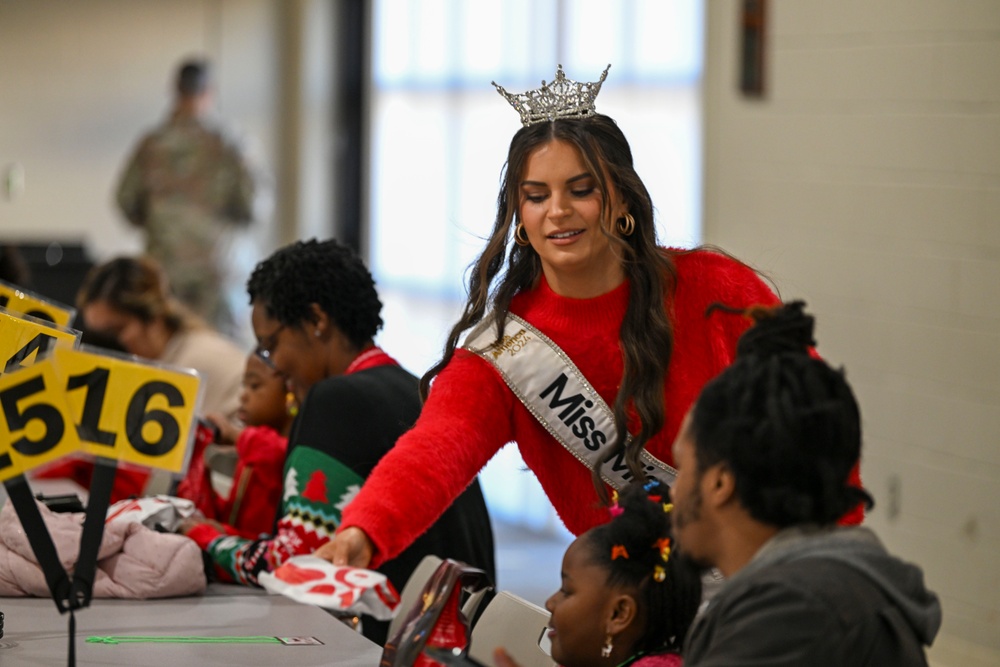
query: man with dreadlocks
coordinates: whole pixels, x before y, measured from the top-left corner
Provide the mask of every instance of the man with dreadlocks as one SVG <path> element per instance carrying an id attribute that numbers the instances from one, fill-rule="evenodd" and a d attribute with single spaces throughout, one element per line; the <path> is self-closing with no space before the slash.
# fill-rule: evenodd
<path id="1" fill-rule="evenodd" d="M 728 580 L 693 625 L 685 649 L 685 667 L 760 665 L 861 666 L 927 665 L 923 646 L 932 643 L 942 621 L 938 597 L 924 587 L 922 570 L 889 554 L 869 528 L 836 526 L 837 518 L 858 502 L 873 503 L 865 491 L 848 483 L 849 472 L 860 455 L 861 440 L 859 407 L 843 373 L 808 353 L 813 342 L 813 317 L 804 314 L 802 301 L 771 309 L 755 309 L 747 313 L 757 322 L 739 340 L 735 362 L 705 387 L 689 413 L 674 444 L 674 457 L 681 473 L 671 491 L 674 508 L 672 519 L 681 549 L 701 564 L 718 568 Z"/>

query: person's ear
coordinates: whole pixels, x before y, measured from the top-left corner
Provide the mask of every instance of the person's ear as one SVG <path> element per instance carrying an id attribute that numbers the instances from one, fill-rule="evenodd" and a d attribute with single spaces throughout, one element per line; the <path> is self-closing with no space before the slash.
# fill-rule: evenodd
<path id="1" fill-rule="evenodd" d="M 622 593 L 614 596 L 611 601 L 609 617 L 607 624 L 607 631 L 613 635 L 617 635 L 629 627 L 635 620 L 637 616 L 638 608 L 637 602 L 632 595 Z"/>
<path id="2" fill-rule="evenodd" d="M 735 476 L 730 468 L 724 463 L 717 463 L 709 468 L 702 477 L 703 486 L 702 490 L 703 496 L 712 506 L 719 507 L 736 500 L 736 483 Z"/>
<path id="3" fill-rule="evenodd" d="M 309 306 L 309 315 L 307 319 L 312 323 L 312 327 L 306 327 L 306 334 L 319 338 L 328 333 L 331 323 L 329 316 L 318 303 L 313 302 Z"/>

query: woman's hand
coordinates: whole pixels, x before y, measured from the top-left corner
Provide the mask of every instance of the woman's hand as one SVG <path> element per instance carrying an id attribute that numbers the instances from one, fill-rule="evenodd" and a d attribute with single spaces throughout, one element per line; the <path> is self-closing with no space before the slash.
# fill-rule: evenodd
<path id="1" fill-rule="evenodd" d="M 502 647 L 497 647 L 494 651 L 493 656 L 496 667 L 521 667 Z"/>
<path id="2" fill-rule="evenodd" d="M 371 561 L 374 551 L 374 545 L 364 531 L 356 527 L 348 527 L 336 534 L 333 539 L 320 547 L 313 555 L 329 561 L 335 565 L 346 565 L 361 568 L 367 568 Z"/>

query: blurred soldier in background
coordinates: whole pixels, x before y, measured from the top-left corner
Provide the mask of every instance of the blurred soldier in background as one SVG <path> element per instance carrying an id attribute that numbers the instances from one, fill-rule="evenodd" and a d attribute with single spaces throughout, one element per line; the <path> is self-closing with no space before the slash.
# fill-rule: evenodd
<path id="1" fill-rule="evenodd" d="M 177 72 L 175 103 L 166 122 L 142 138 L 123 174 L 117 192 L 117 202 L 128 221 L 145 231 L 147 253 L 159 261 L 166 271 L 176 297 L 222 332 L 234 334 L 238 332 L 227 296 L 233 283 L 241 285 L 245 276 L 233 270 L 231 248 L 237 229 L 248 227 L 256 216 L 262 188 L 260 177 L 240 145 L 209 120 L 214 97 L 208 62 L 194 60 L 183 63 Z"/>

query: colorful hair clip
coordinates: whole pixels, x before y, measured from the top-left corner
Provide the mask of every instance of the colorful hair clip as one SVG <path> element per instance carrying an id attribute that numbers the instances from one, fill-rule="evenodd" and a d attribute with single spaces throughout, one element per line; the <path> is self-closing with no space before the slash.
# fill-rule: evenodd
<path id="1" fill-rule="evenodd" d="M 660 552 L 661 558 L 664 562 L 668 561 L 671 549 L 671 542 L 670 538 L 665 537 L 657 540 L 653 546 Z"/>
<path id="2" fill-rule="evenodd" d="M 611 497 L 611 504 L 609 507 L 609 513 L 612 518 L 614 518 L 622 514 L 623 510 L 618 504 L 618 500 L 619 498 L 617 490 L 613 490 Z"/>
<path id="3" fill-rule="evenodd" d="M 657 564 L 654 568 L 654 580 L 658 582 L 663 582 L 666 577 L 666 573 L 664 568 Z"/>
<path id="4" fill-rule="evenodd" d="M 611 560 L 613 561 L 620 557 L 627 559 L 630 557 L 624 545 L 613 545 L 611 555 Z"/>

